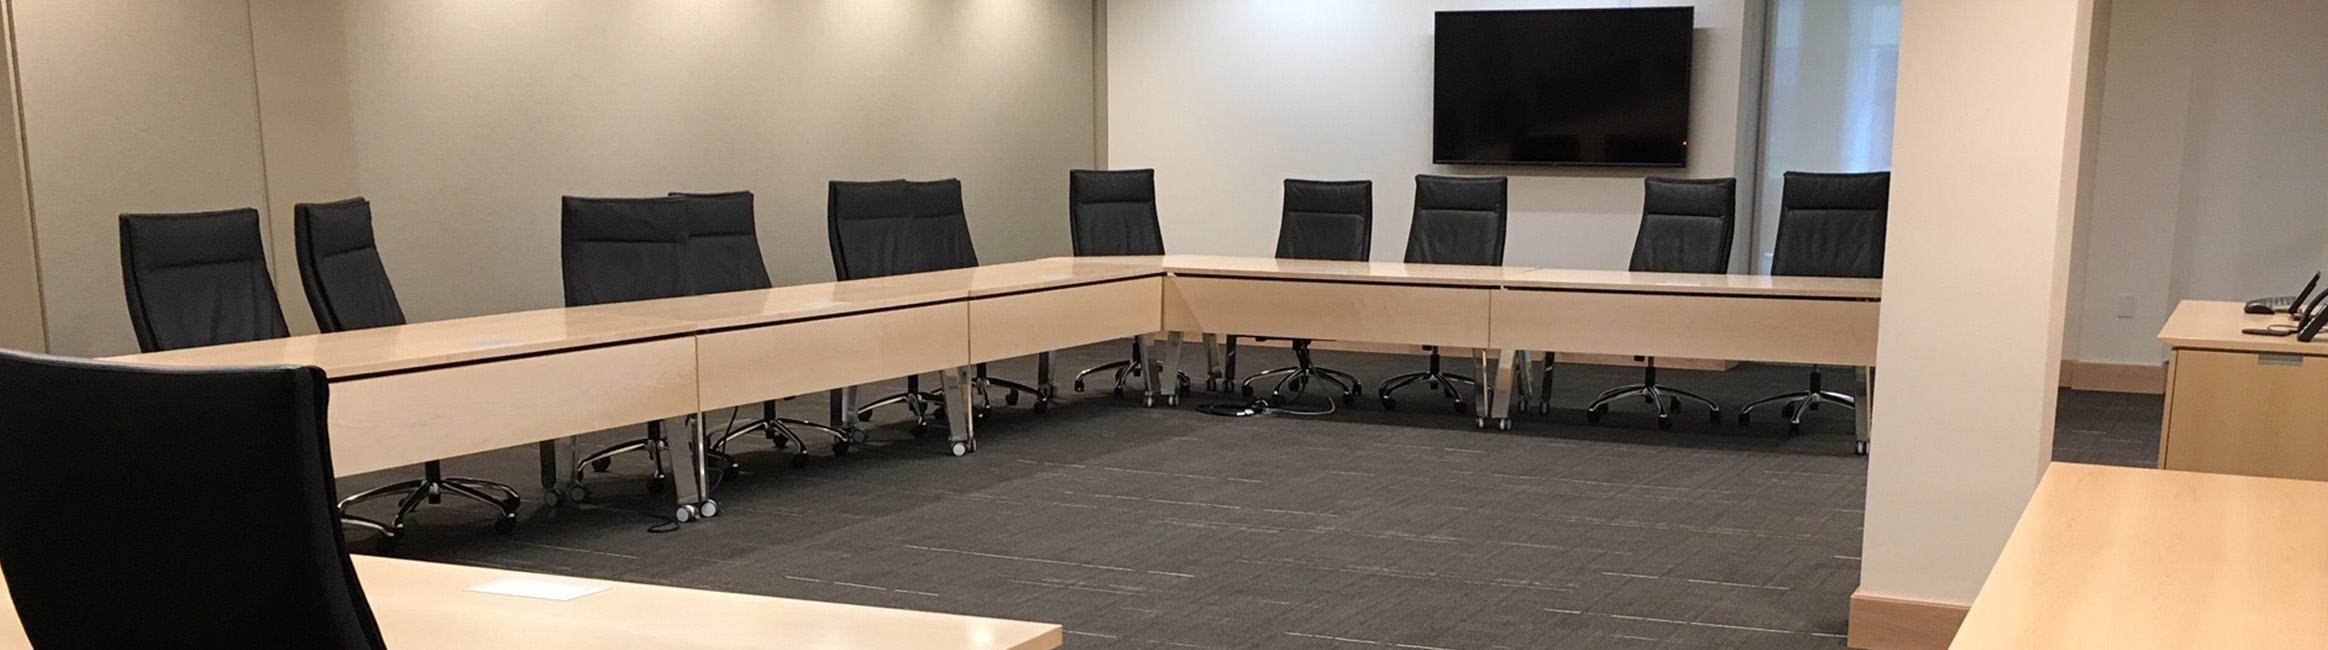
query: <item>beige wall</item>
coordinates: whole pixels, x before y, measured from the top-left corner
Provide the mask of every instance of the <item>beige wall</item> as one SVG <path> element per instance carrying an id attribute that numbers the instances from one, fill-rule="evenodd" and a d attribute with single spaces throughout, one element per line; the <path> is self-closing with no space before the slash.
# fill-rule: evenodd
<path id="1" fill-rule="evenodd" d="M 1893 186 L 1887 254 L 1860 594 L 1956 604 L 1971 603 L 2050 459 L 2073 221 L 2080 189 L 2095 0 L 1952 0 L 1904 5 Z"/>
<path id="2" fill-rule="evenodd" d="M 982 259 L 1006 261 L 1066 253 L 1065 170 L 1093 164 L 1096 153 L 1093 5 L 1087 0 L 830 0 L 576 3 L 534 0 L 483 3 L 458 0 L 191 0 L 184 2 L 18 0 L 26 137 L 53 349 L 96 356 L 134 349 L 119 284 L 115 214 L 128 211 L 178 211 L 261 205 L 269 214 L 279 288 L 294 329 L 311 330 L 288 247 L 290 204 L 365 195 L 373 199 L 384 255 L 410 316 L 425 320 L 558 305 L 557 197 L 745 189 L 757 192 L 764 250 L 778 284 L 825 280 L 832 275 L 823 218 L 826 180 L 961 177 Z"/>
<path id="3" fill-rule="evenodd" d="M 1114 168 L 1156 167 L 1166 246 L 1176 252 L 1267 256 L 1274 250 L 1284 177 L 1375 180 L 1374 259 L 1395 260 L 1404 255 L 1415 173 L 1500 174 L 1512 176 L 1508 264 L 1576 268 L 1622 268 L 1627 264 L 1642 205 L 1643 176 L 1754 177 L 1765 3 L 1755 0 L 1617 2 L 1613 0 L 1271 0 L 1107 0 L 1107 163 Z M 1431 90 L 1434 11 L 1463 9 L 1615 6 L 1622 5 L 1695 6 L 1697 45 L 1688 169 L 1643 171 L 1456 166 L 1431 164 Z M 1749 210 L 1755 198 L 1742 191 L 1741 210 Z M 1740 253 L 1733 261 L 1744 269 L 1749 257 Z M 1754 230 L 1742 223 L 1741 242 Z"/>
<path id="4" fill-rule="evenodd" d="M 45 326 L 41 301 L 34 233 L 27 183 L 24 176 L 22 131 L 16 127 L 19 112 L 16 103 L 15 50 L 11 34 L 0 33 L 6 58 L 4 67 L 0 67 L 0 348 L 39 351 L 46 350 Z M 0 21 L 4 21 L 11 2 L 0 0 Z"/>
<path id="5" fill-rule="evenodd" d="M 12 6 L 20 74 L 24 133 L 51 350 L 68 354 L 105 354 L 135 351 L 120 281 L 117 215 L 124 212 L 206 210 L 261 205 L 265 199 L 251 51 L 250 19 L 244 0 L 187 0 L 159 3 L 142 0 L 16 0 Z"/>

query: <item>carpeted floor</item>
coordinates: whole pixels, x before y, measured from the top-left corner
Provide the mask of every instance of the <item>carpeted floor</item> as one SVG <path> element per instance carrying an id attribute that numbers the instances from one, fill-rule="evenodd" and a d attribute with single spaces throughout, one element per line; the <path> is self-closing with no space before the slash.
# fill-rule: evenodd
<path id="1" fill-rule="evenodd" d="M 889 427 L 874 434 L 889 444 L 796 469 L 762 440 L 739 440 L 745 473 L 717 490 L 723 516 L 666 533 L 651 533 L 670 501 L 644 494 L 645 460 L 633 454 L 599 479 L 594 502 L 550 511 L 529 500 L 527 520 L 510 536 L 491 533 L 487 511 L 465 503 L 425 510 L 398 555 L 431 560 L 749 593 L 1063 623 L 1075 648 L 1491 649 L 1500 648 L 1842 648 L 1847 598 L 1857 583 L 1866 460 L 1853 455 L 1850 411 L 1822 408 L 1796 437 L 1769 416 L 1748 427 L 1710 423 L 1694 409 L 1662 433 L 1640 403 L 1622 406 L 1600 426 L 1585 426 L 1581 405 L 1603 388 L 1639 380 L 1638 369 L 1560 365 L 1554 415 L 1523 416 L 1513 432 L 1483 432 L 1418 387 L 1387 413 L 1373 403 L 1324 417 L 1222 418 L 1182 409 L 1143 409 L 1100 392 L 1064 395 L 1066 403 L 1043 416 L 1006 408 L 981 423 L 981 453 L 954 459 Z M 2063 391 L 2056 454 L 2065 461 L 2146 464 L 2156 456 L 2159 397 Z M 1722 374 L 1664 370 L 1664 380 L 1732 406 L 1804 384 L 1803 367 L 1749 365 Z M 450 460 L 447 471 L 509 482 L 534 495 L 538 461 L 529 449 Z M 1321 362 L 1374 381 L 1419 367 L 1419 358 L 1320 352 Z M 1105 344 L 1061 353 L 1062 373 L 1110 359 L 1124 348 Z M 1247 372 L 1290 359 L 1285 350 L 1246 347 Z M 784 402 L 786 413 L 821 420 L 822 398 Z M 1031 360 L 996 365 L 996 375 L 1031 379 Z M 344 491 L 402 476 L 386 473 L 343 481 Z M 585 442 L 610 445 L 636 432 L 596 433 Z M 1855 391 L 1848 373 L 1828 376 L 1831 388 Z"/>

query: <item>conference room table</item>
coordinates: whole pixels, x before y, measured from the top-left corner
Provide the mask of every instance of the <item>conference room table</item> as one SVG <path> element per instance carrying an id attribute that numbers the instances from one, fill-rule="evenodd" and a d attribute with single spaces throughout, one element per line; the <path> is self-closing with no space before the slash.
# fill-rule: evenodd
<path id="1" fill-rule="evenodd" d="M 850 386 L 923 373 L 939 372 L 948 403 L 969 404 L 980 396 L 973 371 L 980 363 L 1043 354 L 1038 390 L 1051 397 L 1049 351 L 1104 341 L 1133 338 L 1164 371 L 1142 377 L 1175 377 L 1184 334 L 1261 336 L 1433 346 L 1469 350 L 1488 380 L 1474 406 L 1477 425 L 1509 428 L 1515 366 L 1527 378 L 1529 349 L 1865 366 L 1872 366 L 1880 280 L 1679 274 L 1171 255 L 1143 257 L 1055 258 L 889 277 L 585 307 L 540 310 L 120 357 L 120 361 L 172 365 L 314 365 L 331 380 L 330 428 L 335 472 L 345 476 L 525 444 L 543 445 L 543 485 L 554 496 L 571 489 L 572 435 L 682 417 L 684 438 L 672 441 L 678 519 L 717 515 L 706 476 L 705 410 L 837 390 L 836 427 L 854 428 Z M 948 439 L 954 455 L 976 452 L 974 408 L 946 408 Z M 1148 403 L 1177 403 L 1177 385 L 1151 381 L 1144 388 Z M 1872 404 L 1863 398 L 1859 411 L 1862 446 Z"/>
<path id="2" fill-rule="evenodd" d="M 2130 648 L 2277 650 L 2328 648 L 2328 496 L 2328 483 L 2305 480 L 2058 463 L 2051 464 L 1952 641 L 1955 650 L 2118 650 Z"/>
<path id="3" fill-rule="evenodd" d="M 616 582 L 357 555 L 351 558 L 387 648 L 440 650 L 508 650 L 524 648 L 557 648 L 561 650 L 733 650 L 756 649 L 854 650 L 1046 650 L 1063 645 L 1063 628 L 1058 625 Z M 0 650 L 32 649 L 4 582 L 0 582 Z M 569 600 L 473 591 L 486 587 L 566 598 L 555 591 L 601 589 Z"/>

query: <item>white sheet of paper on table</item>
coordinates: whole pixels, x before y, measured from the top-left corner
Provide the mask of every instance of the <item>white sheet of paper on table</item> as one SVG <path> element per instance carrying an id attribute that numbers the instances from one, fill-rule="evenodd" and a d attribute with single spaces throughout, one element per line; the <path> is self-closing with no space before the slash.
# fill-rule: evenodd
<path id="1" fill-rule="evenodd" d="M 468 588 L 470 592 L 558 601 L 570 601 L 604 591 L 608 587 L 528 579 L 513 578 L 500 580 Z"/>
<path id="2" fill-rule="evenodd" d="M 1692 287 L 1705 286 L 1703 282 L 1681 281 L 1662 281 L 1657 283 L 1659 286 L 1688 286 Z"/>

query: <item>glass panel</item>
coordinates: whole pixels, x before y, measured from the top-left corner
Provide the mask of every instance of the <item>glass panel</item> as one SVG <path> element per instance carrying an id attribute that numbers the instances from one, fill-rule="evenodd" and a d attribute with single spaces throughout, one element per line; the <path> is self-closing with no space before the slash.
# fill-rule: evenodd
<path id="1" fill-rule="evenodd" d="M 1846 172 L 1886 170 L 1890 166 L 1901 0 L 1772 0 L 1769 49 L 1767 61 L 1760 192 L 1754 262 L 1756 273 L 1767 273 L 1776 232 L 1785 171 Z"/>

